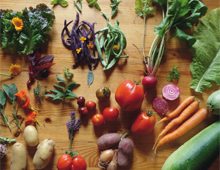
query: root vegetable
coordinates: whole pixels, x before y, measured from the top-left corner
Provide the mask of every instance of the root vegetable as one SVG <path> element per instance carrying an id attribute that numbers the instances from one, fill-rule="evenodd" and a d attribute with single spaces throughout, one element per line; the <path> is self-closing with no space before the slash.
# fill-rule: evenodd
<path id="1" fill-rule="evenodd" d="M 194 96 L 190 96 L 186 98 L 174 111 L 169 114 L 165 115 L 167 116 L 165 117 L 158 122 L 158 123 L 162 123 L 163 122 L 168 121 L 176 117 L 190 104 L 195 100 L 195 97 Z"/>
<path id="2" fill-rule="evenodd" d="M 199 108 L 199 102 L 197 101 L 195 101 L 189 105 L 179 116 L 180 117 L 178 117 L 174 119 L 166 125 L 164 129 L 162 131 L 157 138 L 154 146 L 156 146 L 159 140 L 160 139 L 164 136 L 169 132 L 174 129 L 175 129 L 181 124 L 195 113 Z"/>
<path id="3" fill-rule="evenodd" d="M 54 150 L 55 142 L 52 140 L 46 139 L 44 140 L 38 145 L 37 150 L 35 154 L 33 159 L 33 163 L 36 169 L 42 169 L 46 167 L 50 161 L 52 157 Z"/>
<path id="4" fill-rule="evenodd" d="M 180 93 L 180 91 L 179 87 L 178 87 L 175 85 L 171 83 L 172 84 L 167 84 L 167 85 L 163 87 L 162 92 L 164 98 L 170 101 L 174 101 L 175 100 L 179 97 Z"/>
<path id="5" fill-rule="evenodd" d="M 115 151 L 111 149 L 107 149 L 109 150 L 102 151 L 100 155 L 99 161 L 98 165 L 99 163 L 99 167 L 104 168 L 106 168 L 111 161 L 112 161 Z"/>
<path id="6" fill-rule="evenodd" d="M 38 133 L 36 129 L 33 125 L 29 125 L 25 127 L 24 132 L 24 139 L 27 145 L 33 147 L 37 145 L 38 145 L 39 141 L 38 137 Z"/>
<path id="7" fill-rule="evenodd" d="M 114 154 L 112 161 L 110 162 L 107 168 L 107 170 L 117 170 L 117 150 Z"/>
<path id="8" fill-rule="evenodd" d="M 156 97 L 153 101 L 152 106 L 155 111 L 161 116 L 167 115 L 165 114 L 168 112 L 169 108 L 167 101 L 162 98 L 158 97 Z"/>
<path id="9" fill-rule="evenodd" d="M 25 146 L 23 144 L 16 142 L 18 143 L 15 143 L 12 147 L 12 158 L 10 168 L 10 170 L 25 170 L 27 165 L 27 155 Z"/>
<path id="10" fill-rule="evenodd" d="M 132 155 L 133 157 L 133 152 L 134 144 L 132 140 L 128 138 L 125 138 L 121 140 L 118 147 L 118 156 L 117 161 L 119 166 L 122 167 L 129 167 L 131 163 Z"/>
<path id="11" fill-rule="evenodd" d="M 207 109 L 201 108 L 203 109 L 198 110 L 196 113 L 180 126 L 174 131 L 170 133 L 169 133 L 158 141 L 158 142 L 154 148 L 155 153 L 159 147 L 163 146 L 163 145 L 173 141 L 177 139 L 182 136 L 195 127 L 203 121 L 204 121 L 207 116 L 208 116 L 208 112 Z"/>
<path id="12" fill-rule="evenodd" d="M 118 148 L 117 147 L 121 139 L 121 135 L 117 133 L 107 133 L 109 134 L 105 134 L 100 137 L 99 138 L 97 142 L 98 148 L 101 151 L 114 148 Z"/>

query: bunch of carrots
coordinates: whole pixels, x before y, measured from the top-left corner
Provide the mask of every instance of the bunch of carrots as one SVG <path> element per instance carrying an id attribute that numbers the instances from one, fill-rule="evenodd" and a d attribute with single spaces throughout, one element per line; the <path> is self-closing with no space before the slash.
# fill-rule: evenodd
<path id="1" fill-rule="evenodd" d="M 31 124 L 35 125 L 37 122 L 36 118 L 37 114 L 31 106 L 30 102 L 30 98 L 27 96 L 27 92 L 24 90 L 23 90 L 19 91 L 19 92 L 15 94 L 17 102 L 22 108 L 27 116 L 25 120 L 25 124 L 26 126 Z"/>
<path id="2" fill-rule="evenodd" d="M 194 96 L 189 96 L 191 97 L 186 98 L 175 110 L 159 121 L 158 123 L 163 123 L 168 122 L 167 124 L 158 136 L 153 147 L 154 152 L 156 153 L 157 149 L 162 146 L 168 143 L 177 139 L 185 134 L 199 124 L 204 120 L 205 120 L 208 115 L 208 113 L 207 109 L 203 108 L 199 108 L 199 103 L 195 98 Z"/>

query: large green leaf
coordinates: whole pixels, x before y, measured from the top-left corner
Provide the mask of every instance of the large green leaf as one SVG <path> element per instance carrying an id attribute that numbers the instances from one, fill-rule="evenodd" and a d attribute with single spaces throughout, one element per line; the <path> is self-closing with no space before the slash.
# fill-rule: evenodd
<path id="1" fill-rule="evenodd" d="M 220 8 L 211 11 L 203 18 L 198 26 L 196 32 L 195 30 L 194 36 L 197 40 L 195 44 L 193 46 L 194 54 L 193 61 L 190 67 L 192 75 L 192 79 L 191 86 L 196 92 L 203 92 L 206 88 L 210 88 L 211 87 L 213 83 L 219 85 L 220 85 Z"/>

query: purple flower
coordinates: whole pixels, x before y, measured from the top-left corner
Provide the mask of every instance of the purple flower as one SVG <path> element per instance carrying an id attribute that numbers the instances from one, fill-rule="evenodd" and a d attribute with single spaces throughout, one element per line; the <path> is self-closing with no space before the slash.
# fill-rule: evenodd
<path id="1" fill-rule="evenodd" d="M 79 131 L 80 125 L 80 119 L 76 119 L 75 114 L 75 112 L 71 112 L 70 117 L 71 115 L 71 120 L 67 121 L 66 125 L 68 132 L 70 142 L 70 146 L 72 146 L 72 144 L 75 133 Z"/>

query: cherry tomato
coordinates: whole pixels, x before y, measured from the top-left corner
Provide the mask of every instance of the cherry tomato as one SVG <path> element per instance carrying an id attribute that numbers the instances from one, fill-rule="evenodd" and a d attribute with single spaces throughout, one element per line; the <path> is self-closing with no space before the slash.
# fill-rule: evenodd
<path id="1" fill-rule="evenodd" d="M 87 107 L 80 107 L 79 109 L 79 113 L 82 115 L 87 115 L 88 114 L 88 110 Z"/>
<path id="2" fill-rule="evenodd" d="M 111 93 L 110 89 L 107 87 L 101 87 L 103 88 L 99 88 L 96 92 L 96 96 L 100 101 L 104 101 L 109 100 Z"/>
<path id="3" fill-rule="evenodd" d="M 85 98 L 83 96 L 79 96 L 77 99 L 77 103 L 79 107 L 83 107 L 85 104 Z"/>
<path id="4" fill-rule="evenodd" d="M 82 156 L 78 155 L 74 157 L 72 161 L 72 165 L 71 170 L 86 170 L 87 169 L 87 165 L 85 160 Z"/>
<path id="5" fill-rule="evenodd" d="M 152 112 L 147 112 L 149 113 L 143 112 L 137 117 L 137 118 L 133 124 L 131 128 L 131 130 L 133 134 L 142 135 L 148 134 L 152 132 L 154 128 L 156 122 L 156 118 L 153 114 L 152 116 Z"/>
<path id="6" fill-rule="evenodd" d="M 117 108 L 113 107 L 106 107 L 103 111 L 103 115 L 105 120 L 110 121 L 116 121 L 118 118 L 119 114 L 119 110 Z"/>
<path id="7" fill-rule="evenodd" d="M 94 126 L 100 126 L 104 124 L 104 118 L 102 114 L 95 114 L 92 118 L 92 122 Z"/>
<path id="8" fill-rule="evenodd" d="M 71 170 L 72 162 L 72 157 L 68 154 L 64 154 L 60 156 L 58 160 L 57 165 L 58 170 Z"/>
<path id="9" fill-rule="evenodd" d="M 86 104 L 86 108 L 87 106 L 88 111 L 92 111 L 96 110 L 96 103 L 92 101 L 87 101 Z"/>
<path id="10" fill-rule="evenodd" d="M 144 97 L 144 92 L 143 87 L 134 83 L 134 82 L 130 80 L 126 80 L 120 84 L 117 89 L 115 94 L 115 98 L 117 102 L 121 107 L 124 111 L 130 112 L 132 111 L 139 110 L 141 107 Z"/>

